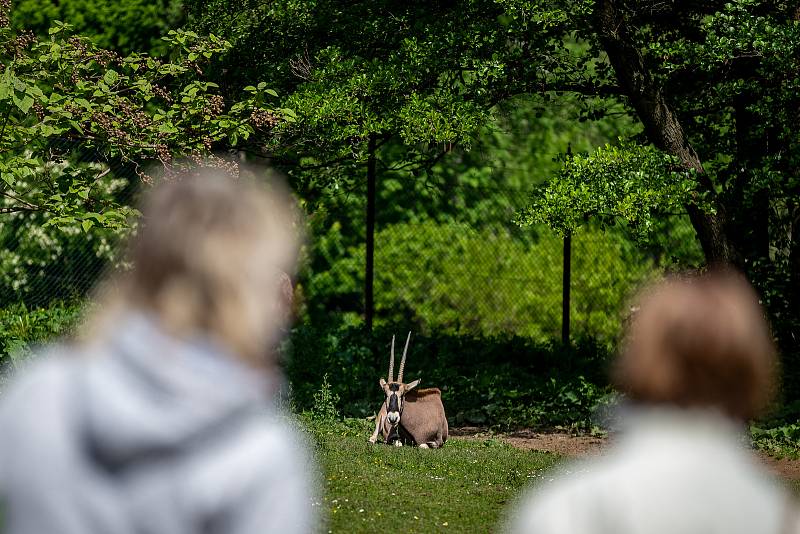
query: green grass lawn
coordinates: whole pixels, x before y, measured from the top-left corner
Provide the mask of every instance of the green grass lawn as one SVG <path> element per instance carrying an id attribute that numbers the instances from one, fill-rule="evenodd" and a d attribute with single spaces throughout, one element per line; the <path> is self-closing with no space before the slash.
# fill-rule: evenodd
<path id="1" fill-rule="evenodd" d="M 328 529 L 332 532 L 364 532 L 388 529 L 409 532 L 488 532 L 495 529 L 508 503 L 525 487 L 538 478 L 559 460 L 555 455 L 519 450 L 496 440 L 474 440 L 452 439 L 440 451 L 405 447 L 399 448 L 367 443 L 370 430 L 367 425 L 359 429 L 356 422 L 347 430 L 316 435 L 317 453 L 325 474 L 326 492 L 324 503 L 328 511 Z"/>
<path id="2" fill-rule="evenodd" d="M 413 533 L 420 532 L 495 532 L 509 506 L 522 489 L 546 478 L 546 473 L 562 460 L 557 455 L 517 449 L 496 439 L 478 440 L 450 439 L 442 450 L 421 449 L 409 447 L 396 448 L 380 444 L 372 445 L 366 442 L 371 430 L 371 424 L 362 420 L 349 419 L 344 421 L 309 425 L 314 439 L 317 457 L 322 466 L 326 486 L 322 504 L 328 517 L 327 530 L 336 533 L 352 533 L 394 530 Z M 800 497 L 800 481 L 786 481 L 796 497 Z M 2 532 L 2 510 L 0 505 L 0 532 Z"/>
<path id="3" fill-rule="evenodd" d="M 522 489 L 543 479 L 548 471 L 562 460 L 558 455 L 518 449 L 495 439 L 482 440 L 450 439 L 442 450 L 421 449 L 410 447 L 395 448 L 381 444 L 372 445 L 366 441 L 371 431 L 370 424 L 362 420 L 347 419 L 344 423 L 317 424 L 318 431 L 313 432 L 318 458 L 323 468 L 326 486 L 323 505 L 328 515 L 328 530 L 335 533 L 350 532 L 370 532 L 387 529 L 409 532 L 488 532 L 496 530 L 509 505 Z M 800 481 L 787 480 L 786 484 L 796 496 L 800 498 Z"/>

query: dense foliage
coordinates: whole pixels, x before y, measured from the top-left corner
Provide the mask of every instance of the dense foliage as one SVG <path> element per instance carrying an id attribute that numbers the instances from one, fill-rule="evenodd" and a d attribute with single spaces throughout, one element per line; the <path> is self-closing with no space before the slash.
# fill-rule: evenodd
<path id="1" fill-rule="evenodd" d="M 623 114 L 643 128 L 617 145 L 562 160 L 565 166 L 546 186 L 534 188 L 530 205 L 519 213 L 520 223 L 546 222 L 563 233 L 574 233 L 593 216 L 607 226 L 620 223 L 645 243 L 668 216 L 681 215 L 689 219 L 708 263 L 729 263 L 743 269 L 761 292 L 791 370 L 800 303 L 800 235 L 798 113 L 800 38 L 800 15 L 793 2 L 635 2 L 616 0 L 405 2 L 402 7 L 390 2 L 244 2 L 245 17 L 230 15 L 226 0 L 187 3 L 188 11 L 197 27 L 224 31 L 234 44 L 221 67 L 238 74 L 230 82 L 231 88 L 267 71 L 298 112 L 298 128 L 286 133 L 295 174 L 301 183 L 340 183 L 363 175 L 358 165 L 367 159 L 372 138 L 379 155 L 393 142 L 402 148 L 391 161 L 426 171 L 456 143 L 467 145 L 490 119 L 492 107 L 518 94 L 534 94 L 544 106 L 567 95 L 578 103 L 576 120 Z"/>
<path id="2" fill-rule="evenodd" d="M 22 304 L 13 305 L 0 310 L 0 385 L 7 370 L 22 360 L 31 356 L 37 348 L 57 338 L 68 337 L 76 328 L 82 313 L 81 305 L 65 302 L 53 302 L 46 308 L 29 308 Z"/>
<path id="3" fill-rule="evenodd" d="M 375 276 L 376 321 L 387 323 L 401 319 L 414 321 L 418 328 L 479 333 L 514 333 L 538 337 L 556 335 L 560 328 L 561 278 L 561 239 L 545 227 L 520 229 L 514 222 L 515 213 L 525 205 L 527 192 L 535 184 L 542 183 L 559 170 L 558 154 L 571 145 L 576 152 L 590 151 L 635 126 L 610 119 L 582 122 L 570 119 L 580 106 L 566 97 L 546 110 L 530 97 L 520 97 L 492 110 L 491 120 L 467 151 L 458 146 L 422 173 L 401 164 L 404 148 L 390 141 L 379 151 L 380 171 L 376 197 Z M 696 265 L 703 259 L 687 221 L 665 220 L 651 233 L 648 247 L 635 246 L 625 233 L 617 230 L 603 234 L 591 230 L 575 240 L 573 267 L 573 323 L 577 332 L 610 340 L 616 335 L 624 299 L 638 282 L 667 265 Z M 365 187 L 363 176 L 342 174 L 347 183 L 336 189 L 303 190 L 307 209 L 311 212 L 309 259 L 300 281 L 307 312 L 313 317 L 326 316 L 334 310 L 355 319 L 363 313 Z"/>
<path id="4" fill-rule="evenodd" d="M 490 335 L 512 333 L 542 341 L 558 337 L 561 326 L 562 241 L 546 229 L 525 239 L 516 238 L 511 231 L 501 228 L 476 229 L 468 224 L 450 222 L 442 224 L 424 221 L 392 224 L 377 232 L 375 266 L 376 310 L 381 324 L 412 322 L 427 331 Z M 573 241 L 572 320 L 575 331 L 609 345 L 617 339 L 626 302 L 636 288 L 656 272 L 651 259 L 619 235 L 607 235 L 595 230 L 582 233 Z M 316 254 L 330 263 L 330 269 L 310 276 L 304 289 L 312 317 L 320 317 L 337 305 L 342 313 L 356 314 L 359 310 L 364 244 L 341 251 L 347 240 L 335 225 L 318 241 Z"/>
<path id="5" fill-rule="evenodd" d="M 55 21 L 44 39 L 8 28 L 0 27 L 0 196 L 0 303 L 24 300 L 31 306 L 85 292 L 100 272 L 100 266 L 109 261 L 119 236 L 126 231 L 134 211 L 130 205 L 139 182 L 152 183 L 151 173 L 167 173 L 184 158 L 222 167 L 234 174 L 237 166 L 210 154 L 219 146 L 247 145 L 259 131 L 262 143 L 274 125 L 282 120 L 283 113 L 269 104 L 274 94 L 263 82 L 244 89 L 237 100 L 225 100 L 214 83 L 203 79 L 203 65 L 230 45 L 216 36 L 201 37 L 192 32 L 171 31 L 161 40 L 170 50 L 168 61 L 137 53 L 124 56 L 98 47 L 88 39 L 71 34 L 70 25 Z"/>
<path id="6" fill-rule="evenodd" d="M 80 35 L 90 38 L 93 43 L 102 48 L 110 49 L 123 54 L 135 52 L 146 52 L 158 55 L 169 51 L 171 47 L 161 39 L 169 30 L 178 28 L 184 20 L 183 4 L 178 0 L 16 0 L 11 15 L 11 26 L 18 30 L 29 30 L 40 36 L 46 36 L 54 20 L 68 21 Z"/>
<path id="7" fill-rule="evenodd" d="M 800 315 L 800 209 L 798 205 L 800 149 L 797 132 L 800 107 L 797 72 L 800 67 L 800 13 L 792 2 L 756 2 L 749 0 L 727 2 L 661 3 L 606 0 L 586 3 L 588 17 L 575 19 L 575 27 L 598 54 L 607 54 L 610 63 L 595 73 L 585 72 L 598 84 L 614 83 L 613 90 L 629 104 L 631 113 L 645 125 L 643 135 L 629 148 L 601 150 L 587 159 L 569 162 L 551 185 L 534 196 L 531 220 L 544 219 L 565 231 L 581 225 L 581 215 L 617 219 L 645 230 L 653 218 L 682 207 L 690 217 L 709 263 L 731 263 L 746 271 L 761 292 L 792 373 L 796 374 L 796 341 L 794 336 Z M 640 160 L 648 142 L 662 153 Z"/>
<path id="8" fill-rule="evenodd" d="M 224 40 L 211 36 L 205 40 L 190 32 L 171 32 L 167 40 L 180 53 L 175 61 L 167 62 L 138 54 L 123 57 L 96 47 L 88 40 L 67 35 L 66 25 L 57 22 L 46 41 L 2 29 L 4 69 L 0 86 L 0 133 L 0 172 L 5 200 L 2 213 L 46 212 L 52 215 L 49 224 L 60 225 L 78 221 L 86 231 L 93 226 L 119 227 L 125 225 L 129 212 L 123 203 L 98 198 L 94 185 L 105 177 L 111 164 L 131 164 L 145 182 L 151 178 L 140 168 L 149 161 L 169 165 L 174 157 L 208 154 L 214 143 L 225 139 L 230 145 L 249 138 L 256 127 L 268 127 L 279 119 L 274 109 L 262 107 L 268 95 L 264 86 L 248 88 L 242 101 L 228 104 L 214 92 L 216 84 L 198 79 L 202 62 L 227 48 Z M 270 116 L 266 124 L 258 122 L 261 114 Z"/>
<path id="9" fill-rule="evenodd" d="M 589 341 L 580 342 L 575 348 L 566 349 L 555 343 L 535 343 L 520 337 L 473 337 L 462 335 L 414 335 L 409 352 L 406 376 L 422 379 L 422 387 L 439 387 L 443 393 L 443 399 L 449 420 L 456 425 L 470 424 L 491 425 L 504 428 L 524 426 L 551 427 L 558 425 L 587 430 L 600 421 L 593 420 L 596 411 L 614 398 L 604 374 L 609 352 Z M 377 328 L 371 333 L 362 327 L 344 327 L 335 323 L 325 326 L 302 325 L 294 331 L 287 351 L 289 376 L 295 408 L 301 411 L 314 408 L 324 374 L 342 415 L 362 417 L 376 413 L 383 399 L 378 381 L 386 372 L 391 335 L 401 331 L 395 328 Z"/>

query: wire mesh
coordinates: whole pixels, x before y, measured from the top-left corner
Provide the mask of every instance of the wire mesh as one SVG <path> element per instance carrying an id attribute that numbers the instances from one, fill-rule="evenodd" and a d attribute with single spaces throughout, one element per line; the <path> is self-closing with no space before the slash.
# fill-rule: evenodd
<path id="1" fill-rule="evenodd" d="M 22 302 L 28 308 L 44 307 L 55 301 L 76 301 L 85 297 L 105 269 L 116 264 L 119 256 L 119 243 L 126 231 L 93 226 L 85 230 L 80 223 L 52 225 L 48 224 L 54 215 L 45 209 L 4 213 L 0 218 L 0 309 Z M 121 204 L 131 203 L 139 184 L 139 178 L 132 167 L 122 162 L 110 164 L 88 147 L 78 147 L 78 157 L 85 162 L 94 162 L 109 172 L 101 172 L 103 177 L 94 186 L 106 198 Z M 54 146 L 53 150 L 73 151 L 77 148 L 65 142 L 60 146 Z M 13 204 L 14 198 L 3 196 L 0 205 L 6 207 Z M 32 182 L 30 189 L 42 186 Z"/>
<path id="2" fill-rule="evenodd" d="M 524 206 L 528 196 L 524 190 L 487 188 L 484 195 L 496 198 L 506 213 L 490 222 L 457 217 L 444 218 L 419 214 L 377 225 L 375 237 L 375 324 L 412 323 L 421 331 L 441 331 L 480 336 L 514 335 L 541 340 L 560 339 L 562 313 L 563 238 L 545 227 L 518 228 L 512 221 L 515 212 Z M 619 232 L 601 230 L 590 225 L 577 231 L 572 240 L 571 299 L 571 338 L 589 337 L 612 343 L 618 336 L 627 301 L 633 291 L 657 270 L 652 260 Z M 307 274 L 303 281 L 308 307 L 328 315 L 339 313 L 349 314 L 352 322 L 360 321 L 364 312 L 363 292 L 365 253 L 364 246 L 323 246 L 316 253 L 325 255 L 324 265 Z M 333 240 L 330 232 L 317 236 L 322 240 Z"/>
<path id="3" fill-rule="evenodd" d="M 504 187 L 472 187 L 473 205 L 441 210 L 441 193 L 436 209 L 411 211 L 378 219 L 375 237 L 375 323 L 413 323 L 422 331 L 441 331 L 480 336 L 515 335 L 542 340 L 560 338 L 562 323 L 562 238 L 544 227 L 518 228 L 511 220 L 527 200 L 527 190 Z M 0 309 L 20 302 L 30 309 L 55 302 L 84 299 L 103 272 L 117 263 L 119 233 L 96 227 L 85 231 L 78 226 L 62 228 L 45 226 L 48 214 L 24 212 L 0 216 Z M 579 230 L 572 239 L 571 336 L 613 341 L 618 334 L 625 303 L 632 290 L 655 271 L 654 263 L 621 235 L 588 227 Z M 321 226 L 325 230 L 313 235 L 309 253 L 312 259 L 301 273 L 299 289 L 307 314 L 339 315 L 354 323 L 363 320 L 364 304 L 365 253 L 363 236 L 349 231 L 347 227 L 359 228 L 363 196 L 354 195 L 357 210 L 330 213 Z M 131 202 L 139 178 L 124 164 L 111 167 L 108 179 L 116 184 L 113 192 L 118 202 Z M 477 203 L 491 216 L 473 217 Z M 493 207 L 485 208 L 490 199 Z"/>

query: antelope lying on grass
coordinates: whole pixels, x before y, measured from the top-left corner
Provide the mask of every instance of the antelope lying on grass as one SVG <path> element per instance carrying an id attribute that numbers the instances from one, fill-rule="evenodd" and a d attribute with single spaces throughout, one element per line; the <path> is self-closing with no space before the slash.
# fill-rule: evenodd
<path id="1" fill-rule="evenodd" d="M 394 335 L 392 341 L 388 376 L 390 383 L 381 378 L 379 383 L 385 394 L 386 398 L 376 419 L 375 429 L 368 441 L 375 443 L 380 432 L 385 442 L 399 447 L 405 444 L 416 444 L 421 448 L 440 448 L 448 438 L 448 425 L 441 399 L 441 391 L 437 388 L 415 389 L 421 380 L 416 380 L 407 384 L 403 382 L 403 373 L 411 334 L 409 331 L 399 369 L 397 381 L 393 381 L 394 359 Z"/>

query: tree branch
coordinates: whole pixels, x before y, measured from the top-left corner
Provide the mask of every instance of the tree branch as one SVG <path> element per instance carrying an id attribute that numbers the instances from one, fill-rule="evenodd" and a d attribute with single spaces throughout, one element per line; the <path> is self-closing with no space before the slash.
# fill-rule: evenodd
<path id="1" fill-rule="evenodd" d="M 647 137 L 655 146 L 667 153 L 677 157 L 683 166 L 696 172 L 699 185 L 713 196 L 714 189 L 710 179 L 705 172 L 701 160 L 689 141 L 675 112 L 668 103 L 660 87 L 656 84 L 646 66 L 641 52 L 635 45 L 623 15 L 615 0 L 598 0 L 596 5 L 597 31 L 621 86 L 644 126 Z M 702 245 L 707 261 L 711 263 L 738 263 L 739 258 L 725 232 L 726 215 L 724 207 L 717 201 L 715 214 L 703 212 L 692 202 L 687 202 L 687 210 Z"/>

